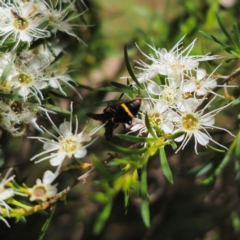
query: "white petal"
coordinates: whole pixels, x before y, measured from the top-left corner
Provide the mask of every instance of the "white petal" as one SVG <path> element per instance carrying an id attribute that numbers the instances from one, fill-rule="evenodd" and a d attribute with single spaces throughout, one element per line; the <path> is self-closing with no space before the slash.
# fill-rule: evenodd
<path id="1" fill-rule="evenodd" d="M 147 89 L 151 95 L 152 94 L 159 95 L 160 94 L 160 90 L 159 86 L 155 83 L 154 82 L 150 82 L 147 86 Z"/>
<path id="2" fill-rule="evenodd" d="M 66 153 L 62 152 L 58 152 L 60 153 L 54 154 L 54 155 L 50 160 L 50 164 L 53 166 L 57 166 L 61 165 L 66 156 Z"/>
<path id="3" fill-rule="evenodd" d="M 161 127 L 162 129 L 165 133 L 169 133 L 169 134 L 173 132 L 174 128 L 174 124 L 173 123 L 169 121 L 170 122 L 167 122 L 163 123 Z"/>
<path id="4" fill-rule="evenodd" d="M 210 115 L 211 116 L 208 115 L 206 116 L 202 116 L 200 119 L 200 123 L 205 126 L 213 126 L 213 125 L 215 122 L 215 118 L 214 117 Z"/>
<path id="5" fill-rule="evenodd" d="M 60 124 L 59 129 L 65 138 L 66 137 L 72 136 L 71 127 L 71 123 L 67 121 L 63 122 L 65 123 Z"/>
<path id="6" fill-rule="evenodd" d="M 57 188 L 54 186 L 48 186 L 47 191 L 47 197 L 49 198 L 54 196 L 57 192 Z"/>
<path id="7" fill-rule="evenodd" d="M 209 143 L 209 139 L 208 135 L 207 135 L 204 133 L 200 131 L 196 131 L 195 133 L 194 131 L 194 135 L 196 138 L 197 142 L 203 146 L 205 146 Z"/>
<path id="8" fill-rule="evenodd" d="M 14 197 L 14 190 L 10 188 L 5 189 L 3 192 L 0 193 L 0 200 L 6 200 L 12 197 L 13 195 Z"/>
<path id="9" fill-rule="evenodd" d="M 206 75 L 206 70 L 204 69 L 199 68 L 197 71 L 196 77 L 198 81 L 199 80 L 203 79 Z"/>
<path id="10" fill-rule="evenodd" d="M 48 170 L 46 171 L 45 172 L 43 178 L 43 184 L 46 185 L 50 185 L 55 179 L 59 174 L 58 170 L 56 173 L 51 172 L 53 171 Z"/>
<path id="11" fill-rule="evenodd" d="M 197 87 L 195 82 L 193 81 L 188 80 L 184 82 L 182 88 L 182 92 L 184 93 L 191 92 L 195 91 Z"/>
<path id="12" fill-rule="evenodd" d="M 86 148 L 81 148 L 77 150 L 74 152 L 74 157 L 79 158 L 84 158 L 82 157 L 86 156 L 87 152 Z"/>

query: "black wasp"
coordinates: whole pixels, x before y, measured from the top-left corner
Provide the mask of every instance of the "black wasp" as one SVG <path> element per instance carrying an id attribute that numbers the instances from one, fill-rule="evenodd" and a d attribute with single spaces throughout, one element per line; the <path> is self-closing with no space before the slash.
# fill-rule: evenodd
<path id="1" fill-rule="evenodd" d="M 91 118 L 95 120 L 101 121 L 102 123 L 106 123 L 105 126 L 105 136 L 106 140 L 110 141 L 111 140 L 114 129 L 120 124 L 118 123 L 125 123 L 131 125 L 132 121 L 133 118 L 137 115 L 140 108 L 142 102 L 142 98 L 135 98 L 135 99 L 127 101 L 122 102 L 114 105 L 110 105 L 105 108 L 101 114 L 87 113 L 87 115 Z"/>

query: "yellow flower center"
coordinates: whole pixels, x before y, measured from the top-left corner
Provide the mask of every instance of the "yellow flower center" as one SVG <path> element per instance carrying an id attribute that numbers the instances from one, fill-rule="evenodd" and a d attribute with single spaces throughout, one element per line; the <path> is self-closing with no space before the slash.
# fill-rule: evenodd
<path id="1" fill-rule="evenodd" d="M 25 30 L 28 26 L 28 22 L 24 19 L 19 17 L 13 22 L 15 23 L 13 23 L 15 28 L 19 30 Z"/>
<path id="2" fill-rule="evenodd" d="M 177 99 L 177 95 L 176 91 L 170 88 L 166 88 L 168 89 L 165 89 L 163 93 L 163 97 L 167 102 L 171 102 L 176 100 Z"/>
<path id="3" fill-rule="evenodd" d="M 39 186 L 35 188 L 33 192 L 33 194 L 35 197 L 36 198 L 40 198 L 45 195 L 47 191 L 46 190 L 44 186 Z"/>
<path id="4" fill-rule="evenodd" d="M 183 128 L 187 131 L 193 131 L 197 129 L 198 123 L 198 119 L 192 114 L 186 114 L 182 119 L 182 124 Z"/>
<path id="5" fill-rule="evenodd" d="M 68 138 L 60 137 L 59 139 L 61 142 L 61 150 L 68 153 L 71 153 L 75 151 L 77 147 L 77 143 L 75 139 L 71 137 L 72 138 Z"/>
<path id="6" fill-rule="evenodd" d="M 30 76 L 23 74 L 19 74 L 18 77 L 18 81 L 22 84 L 20 85 L 27 86 L 32 85 L 30 84 L 34 81 L 33 80 Z"/>
<path id="7" fill-rule="evenodd" d="M 161 121 L 160 114 L 159 112 L 151 112 L 153 113 L 149 113 L 148 116 L 150 123 L 152 127 L 156 126 L 160 126 L 161 125 Z"/>

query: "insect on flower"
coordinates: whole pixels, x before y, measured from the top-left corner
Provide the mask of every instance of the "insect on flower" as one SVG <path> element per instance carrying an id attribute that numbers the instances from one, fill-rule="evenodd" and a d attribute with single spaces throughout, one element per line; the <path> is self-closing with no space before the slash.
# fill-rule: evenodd
<path id="1" fill-rule="evenodd" d="M 103 111 L 103 113 L 99 114 L 92 113 L 90 112 L 86 115 L 95 120 L 101 121 L 102 123 L 106 123 L 105 126 L 105 134 L 104 134 L 107 141 L 111 140 L 114 129 L 118 127 L 119 123 L 132 125 L 131 124 L 133 118 L 136 117 L 141 106 L 142 100 L 141 98 L 136 98 L 131 100 L 122 102 L 114 105 L 110 105 L 106 107 Z"/>

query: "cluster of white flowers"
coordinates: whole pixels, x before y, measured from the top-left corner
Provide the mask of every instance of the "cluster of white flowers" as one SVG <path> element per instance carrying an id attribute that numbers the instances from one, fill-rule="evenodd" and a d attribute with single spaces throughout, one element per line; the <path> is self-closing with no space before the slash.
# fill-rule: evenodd
<path id="1" fill-rule="evenodd" d="M 28 197 L 30 201 L 38 201 L 43 202 L 50 198 L 54 196 L 57 192 L 56 183 L 55 185 L 51 185 L 52 183 L 56 178 L 59 174 L 59 170 L 54 173 L 49 170 L 45 171 L 43 178 L 43 182 L 39 179 L 36 180 L 36 185 L 35 185 L 31 188 L 23 188 L 18 190 L 18 189 L 14 187 L 14 183 L 13 183 L 15 176 L 15 175 L 10 176 L 12 169 L 11 167 L 7 172 L 5 176 L 2 178 L 0 178 L 0 220 L 2 220 L 9 228 L 10 226 L 6 219 L 6 217 L 10 217 L 12 212 L 14 211 L 14 207 L 22 204 L 13 199 L 15 195 L 19 195 L 23 197 Z M 22 206 L 24 206 L 23 203 Z"/>
<path id="2" fill-rule="evenodd" d="M 43 41 L 32 48 L 32 43 L 37 40 L 50 37 L 55 36 L 57 31 L 62 31 L 79 39 L 71 29 L 75 26 L 70 23 L 71 19 L 69 17 L 74 10 L 73 5 L 73 1 L 65 4 L 61 1 L 57 1 L 58 6 L 54 6 L 51 1 L 47 2 L 43 0 L 39 1 L 32 0 L 30 1 L 4 1 L 0 0 L 0 31 L 1 45 L 2 49 L 12 49 L 7 51 L 0 53 L 0 91 L 1 95 L 0 104 L 0 126 L 15 136 L 19 136 L 25 133 L 26 126 L 30 121 L 39 129 L 36 123 L 36 113 L 44 108 L 40 107 L 45 94 L 48 90 L 55 89 L 59 90 L 62 94 L 66 95 L 62 87 L 66 85 L 74 90 L 81 97 L 77 91 L 71 84 L 76 82 L 67 74 L 66 69 L 59 69 L 54 62 L 59 55 L 63 50 L 63 44 L 56 44 L 56 41 L 52 39 L 45 45 Z M 75 17 L 79 17 L 78 13 Z"/>
<path id="3" fill-rule="evenodd" d="M 60 91 L 63 95 L 67 95 L 63 89 L 66 85 L 74 90 L 81 99 L 81 96 L 71 84 L 76 82 L 67 74 L 66 69 L 60 69 L 56 64 L 56 60 L 63 51 L 64 44 L 56 38 L 57 31 L 61 31 L 78 39 L 79 43 L 83 41 L 73 32 L 73 28 L 80 25 L 70 23 L 73 19 L 78 17 L 84 13 L 75 14 L 74 4 L 75 0 L 59 0 L 55 1 L 55 6 L 52 1 L 38 0 L 23 1 L 25 0 L 7 1 L 0 0 L 0 46 L 2 50 L 0 54 L 0 127 L 15 136 L 20 136 L 25 134 L 28 123 L 32 123 L 42 133 L 47 132 L 54 140 L 48 139 L 44 137 L 33 137 L 44 143 L 44 151 L 32 158 L 32 160 L 47 153 L 49 156 L 41 158 L 38 162 L 48 159 L 52 166 L 58 166 L 55 172 L 48 170 L 44 173 L 43 180 L 37 179 L 35 184 L 31 189 L 24 184 L 20 187 L 14 180 L 14 176 L 9 177 L 12 169 L 9 169 L 4 178 L 0 178 L 0 219 L 9 227 L 6 218 L 11 217 L 21 218 L 22 214 L 17 211 L 19 207 L 27 211 L 31 211 L 36 212 L 31 207 L 15 199 L 15 195 L 20 195 L 23 197 L 28 197 L 30 201 L 38 201 L 42 207 L 42 203 L 55 196 L 57 192 L 56 184 L 52 184 L 59 174 L 62 163 L 66 157 L 83 158 L 87 153 L 86 147 L 92 143 L 92 136 L 101 126 L 94 129 L 88 134 L 85 127 L 82 132 L 78 133 L 78 121 L 76 117 L 76 129 L 72 133 L 72 116 L 73 108 L 71 103 L 70 122 L 66 121 L 60 125 L 59 130 L 49 116 L 49 111 L 44 108 L 44 103 L 47 103 L 48 93 L 52 89 Z M 55 136 L 43 127 L 39 127 L 36 122 L 37 118 L 36 113 L 44 113 L 59 136 Z M 85 3 L 81 1 L 85 9 L 87 10 Z M 37 44 L 32 44 L 38 40 Z M 74 17 L 71 16 L 73 12 Z"/>
<path id="4" fill-rule="evenodd" d="M 34 156 L 31 160 L 34 160 L 42 155 L 50 153 L 49 155 L 36 161 L 36 163 L 41 162 L 45 160 L 50 160 L 50 165 L 60 168 L 63 162 L 66 157 L 70 158 L 74 156 L 76 159 L 85 157 L 87 153 L 86 147 L 87 147 L 93 143 L 92 139 L 92 135 L 98 131 L 103 125 L 101 125 L 93 129 L 90 133 L 86 133 L 86 126 L 82 132 L 78 133 L 78 120 L 76 116 L 75 121 L 76 126 L 74 132 L 72 128 L 73 124 L 72 119 L 72 103 L 71 105 L 71 109 L 70 122 L 66 121 L 60 124 L 59 128 L 55 125 L 47 113 L 46 113 L 49 120 L 53 124 L 53 129 L 57 132 L 58 136 L 56 136 L 51 133 L 46 129 L 42 127 L 43 130 L 53 137 L 53 139 L 49 139 L 44 137 L 28 137 L 30 138 L 37 139 L 45 144 L 43 145 L 44 151 Z"/>
<path id="5" fill-rule="evenodd" d="M 197 152 L 197 143 L 207 147 L 209 140 L 224 148 L 224 146 L 213 140 L 207 129 L 222 129 L 218 127 L 214 126 L 215 121 L 214 116 L 226 106 L 217 109 L 207 113 L 204 113 L 207 109 L 212 101 L 218 96 L 213 90 L 217 87 L 217 79 L 213 77 L 213 73 L 209 75 L 206 74 L 206 70 L 198 67 L 200 62 L 212 60 L 220 58 L 220 56 L 200 55 L 189 55 L 194 46 L 195 40 L 186 48 L 182 48 L 182 38 L 169 52 L 165 49 L 159 49 L 149 46 L 154 52 L 156 56 L 143 54 L 152 63 L 148 64 L 142 61 L 137 61 L 138 67 L 142 71 L 136 77 L 140 83 L 144 86 L 144 90 L 140 89 L 141 95 L 144 95 L 143 102 L 140 113 L 140 118 L 135 118 L 130 128 L 131 131 L 140 131 L 140 134 L 148 131 L 145 125 L 145 114 L 148 116 L 151 126 L 157 135 L 168 134 L 183 133 L 180 137 L 173 139 L 177 142 L 182 142 L 178 150 L 185 147 L 185 146 L 193 135 L 195 142 L 195 152 Z M 208 93 L 214 94 L 213 99 L 207 103 L 205 107 L 200 110 L 197 110 L 205 98 Z M 134 88 L 138 88 L 137 84 L 133 83 Z"/>
<path id="6" fill-rule="evenodd" d="M 38 0 L 24 1 L 18 0 L 13 2 L 0 0 L 0 13 L 1 17 L 0 22 L 0 37 L 2 37 L 1 45 L 13 43 L 15 49 L 19 44 L 19 43 L 24 42 L 30 45 L 34 41 L 38 39 L 45 38 L 49 37 L 53 35 L 58 31 L 66 32 L 66 33 L 75 37 L 80 41 L 81 41 L 72 30 L 72 28 L 77 25 L 74 25 L 69 22 L 74 18 L 68 18 L 68 17 L 72 11 L 74 11 L 72 2 L 69 2 L 69 5 L 65 8 L 63 8 L 63 4 L 61 0 L 57 2 L 59 6 L 56 10 L 56 8 L 50 0 L 48 4 L 48 2 L 43 0 L 37 1 Z M 79 17 L 82 13 L 74 17 Z"/>

